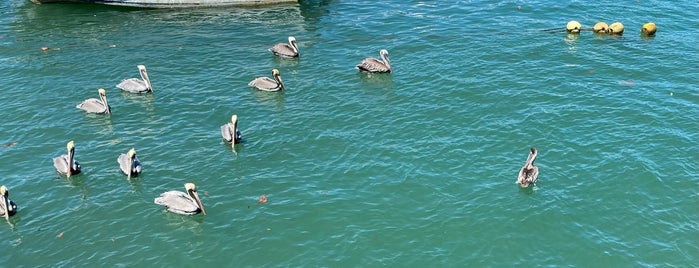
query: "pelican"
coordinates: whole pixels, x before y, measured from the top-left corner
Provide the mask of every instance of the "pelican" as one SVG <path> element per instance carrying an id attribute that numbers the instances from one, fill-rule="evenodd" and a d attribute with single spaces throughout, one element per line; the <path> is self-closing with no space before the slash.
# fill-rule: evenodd
<path id="1" fill-rule="evenodd" d="M 655 24 L 656 23 L 650 22 L 643 25 L 642 28 L 641 32 L 646 35 L 649 36 L 653 36 L 656 32 L 657 28 Z"/>
<path id="2" fill-rule="evenodd" d="M 138 65 L 137 67 L 140 73 L 141 79 L 136 78 L 132 78 L 126 79 L 119 83 L 117 87 L 125 91 L 132 93 L 145 93 L 152 92 L 152 86 L 149 78 L 147 72 L 145 65 Z"/>
<path id="3" fill-rule="evenodd" d="M 532 147 L 529 154 L 524 166 L 520 169 L 517 181 L 516 183 L 520 185 L 523 188 L 525 188 L 537 181 L 539 172 L 538 167 L 534 166 L 534 162 L 538 153 L 537 149 L 534 147 Z"/>
<path id="4" fill-rule="evenodd" d="M 382 61 L 375 58 L 366 58 L 356 65 L 356 68 L 363 72 L 376 73 L 392 73 L 392 68 L 390 64 L 389 55 L 387 49 L 380 50 L 380 54 Z"/>
<path id="5" fill-rule="evenodd" d="M 66 147 L 69 154 L 64 154 L 54 158 L 53 160 L 55 169 L 61 174 L 65 174 L 69 179 L 71 175 L 76 175 L 81 172 L 80 165 L 74 158 L 75 149 L 74 148 L 74 141 L 69 141 Z"/>
<path id="6" fill-rule="evenodd" d="M 1 215 L 7 220 L 9 220 L 9 217 L 15 214 L 16 214 L 17 208 L 16 204 L 11 200 L 9 198 L 9 192 L 6 187 L 7 186 L 4 185 L 0 186 L 0 215 Z"/>
<path id="7" fill-rule="evenodd" d="M 596 33 L 606 33 L 608 29 L 609 26 L 604 22 L 597 22 L 593 27 L 593 32 Z"/>
<path id="8" fill-rule="evenodd" d="M 277 55 L 284 58 L 290 58 L 299 57 L 300 53 L 299 52 L 298 45 L 295 38 L 293 36 L 289 36 L 288 39 L 289 44 L 283 43 L 279 43 L 274 46 L 268 50 L 276 55 Z"/>
<path id="9" fill-rule="evenodd" d="M 273 79 L 266 77 L 259 77 L 250 82 L 249 85 L 263 91 L 279 91 L 284 89 L 284 86 L 280 77 L 280 72 L 276 69 L 272 70 Z"/>
<path id="10" fill-rule="evenodd" d="M 132 175 L 137 176 L 141 173 L 142 167 L 141 163 L 137 158 L 135 149 L 131 148 L 126 154 L 122 154 L 118 157 L 117 161 L 119 165 L 122 172 L 127 175 L 127 179 L 131 180 L 130 179 Z"/>
<path id="11" fill-rule="evenodd" d="M 167 210 L 179 214 L 189 215 L 201 213 L 206 214 L 206 213 L 197 192 L 195 184 L 191 183 L 186 183 L 185 185 L 186 193 L 178 191 L 170 191 L 163 193 L 153 201 L 157 204 L 165 206 Z"/>
<path id="12" fill-rule="evenodd" d="M 575 34 L 579 33 L 582 28 L 582 25 L 577 21 L 573 20 L 569 22 L 568 22 L 566 26 L 566 31 L 569 33 Z"/>
<path id="13" fill-rule="evenodd" d="M 102 113 L 111 114 L 111 108 L 108 103 L 106 96 L 106 92 L 103 88 L 99 88 L 98 91 L 100 99 L 90 98 L 85 100 L 81 103 L 76 106 L 76 108 L 81 109 L 89 113 Z"/>
<path id="14" fill-rule="evenodd" d="M 615 22 L 611 24 L 610 23 L 609 27 L 607 31 L 609 34 L 616 35 L 622 35 L 624 30 L 624 27 L 622 23 L 618 22 Z"/>
<path id="15" fill-rule="evenodd" d="M 239 129 L 238 128 L 238 122 L 237 115 L 232 115 L 231 118 L 231 122 L 225 124 L 221 126 L 221 133 L 222 137 L 226 142 L 231 143 L 232 146 L 236 144 L 236 143 L 240 143 L 242 139 L 242 135 Z"/>

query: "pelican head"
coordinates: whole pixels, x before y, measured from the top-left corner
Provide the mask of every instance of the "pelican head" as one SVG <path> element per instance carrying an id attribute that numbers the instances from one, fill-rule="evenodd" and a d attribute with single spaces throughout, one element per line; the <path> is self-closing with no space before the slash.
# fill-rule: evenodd
<path id="1" fill-rule="evenodd" d="M 233 126 L 233 129 L 231 129 L 231 135 L 235 136 L 235 133 L 238 129 L 238 115 L 234 114 L 235 115 L 231 115 L 231 126 Z"/>
<path id="2" fill-rule="evenodd" d="M 206 213 L 200 199 L 198 194 L 196 188 L 195 184 L 191 183 L 187 183 L 184 185 L 188 195 L 194 199 L 197 204 L 197 205 L 201 210 L 204 215 L 206 215 Z"/>
<path id="3" fill-rule="evenodd" d="M 389 54 L 387 50 L 385 49 L 381 49 L 380 51 L 380 55 L 384 63 L 389 70 L 390 73 L 392 70 L 392 68 L 390 64 Z"/>
<path id="4" fill-rule="evenodd" d="M 593 32 L 596 33 L 606 33 L 609 26 L 604 22 L 597 22 L 593 27 Z"/>
<path id="5" fill-rule="evenodd" d="M 0 199 L 2 199 L 0 203 L 0 205 L 4 210 L 4 216 L 6 220 L 9 220 L 9 217 L 11 205 L 9 199 L 9 192 L 6 187 L 7 186 L 4 185 L 0 186 Z"/>
<path id="6" fill-rule="evenodd" d="M 109 105 L 108 104 L 106 96 L 106 90 L 102 88 L 99 88 L 98 91 L 101 101 L 102 101 L 106 108 L 106 113 L 109 114 L 111 113 L 111 110 Z"/>
<path id="7" fill-rule="evenodd" d="M 610 24 L 608 30 L 606 31 L 610 34 L 617 35 L 622 35 L 624 30 L 624 27 L 622 23 L 618 22 L 613 22 L 615 23 Z"/>
<path id="8" fill-rule="evenodd" d="M 146 84 L 149 91 L 152 91 L 152 86 L 149 78 L 147 72 L 146 67 L 143 65 L 138 65 L 137 67 L 139 70 L 139 72 L 143 80 Z"/>
<path id="9" fill-rule="evenodd" d="M 296 37 L 290 36 L 288 38 L 289 43 L 294 49 L 297 54 L 300 54 L 299 51 L 297 42 L 295 38 Z"/>
<path id="10" fill-rule="evenodd" d="M 653 36 L 656 32 L 657 29 L 655 23 L 651 22 L 650 22 L 643 25 L 641 30 L 642 34 L 644 34 L 648 36 Z"/>
<path id="11" fill-rule="evenodd" d="M 575 33 L 573 34 L 579 33 L 582 27 L 582 25 L 577 21 L 573 20 L 569 22 L 568 22 L 566 26 L 566 29 L 568 33 Z"/>
<path id="12" fill-rule="evenodd" d="M 272 72 L 273 77 L 277 83 L 279 85 L 281 89 L 284 89 L 284 86 L 281 79 L 280 74 L 278 69 L 273 69 Z"/>
<path id="13" fill-rule="evenodd" d="M 528 161 L 529 164 L 532 165 L 533 165 L 534 161 L 538 154 L 538 150 L 534 147 L 531 147 L 530 152 L 530 159 Z"/>

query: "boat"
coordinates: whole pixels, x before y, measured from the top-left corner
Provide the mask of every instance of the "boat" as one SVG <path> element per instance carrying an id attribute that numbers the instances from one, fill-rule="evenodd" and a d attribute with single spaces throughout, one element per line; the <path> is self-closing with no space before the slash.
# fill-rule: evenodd
<path id="1" fill-rule="evenodd" d="M 209 7 L 232 6 L 255 6 L 279 4 L 290 3 L 298 3 L 298 0 L 30 0 L 37 4 L 60 3 L 79 3 L 98 4 L 133 7 L 152 8 L 172 8 L 195 7 Z"/>

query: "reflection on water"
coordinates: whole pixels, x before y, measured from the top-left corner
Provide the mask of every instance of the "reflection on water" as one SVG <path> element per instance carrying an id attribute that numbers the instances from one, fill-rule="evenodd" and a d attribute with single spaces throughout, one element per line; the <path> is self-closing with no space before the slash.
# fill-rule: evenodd
<path id="1" fill-rule="evenodd" d="M 263 105 L 277 108 L 279 110 L 283 110 L 284 106 L 285 92 L 287 89 L 280 91 L 275 92 L 271 92 L 263 91 L 252 88 L 251 90 L 253 94 L 259 103 Z"/>
<path id="2" fill-rule="evenodd" d="M 393 89 L 393 73 L 376 73 L 358 72 L 358 75 L 363 83 L 386 89 Z"/>

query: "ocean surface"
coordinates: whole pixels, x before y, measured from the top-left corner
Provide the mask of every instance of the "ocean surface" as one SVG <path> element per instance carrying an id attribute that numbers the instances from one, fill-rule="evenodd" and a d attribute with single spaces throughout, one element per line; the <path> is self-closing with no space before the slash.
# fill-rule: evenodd
<path id="1" fill-rule="evenodd" d="M 538 267 L 697 267 L 699 263 L 699 9 L 697 1 L 470 1 L 304 1 L 298 4 L 261 7 L 157 10 L 69 4 L 38 5 L 22 0 L 0 1 L 0 183 L 7 186 L 20 211 L 7 222 L 0 220 L 0 267 Z M 152 201 L 165 190 L 183 190 L 185 182 L 195 183 L 208 214 L 190 216 L 174 215 Z M 569 20 L 578 20 L 588 29 L 598 21 L 620 21 L 627 27 L 623 36 L 594 35 L 591 31 L 569 36 L 563 29 Z M 56 173 L 51 159 L 63 153 L 68 141 L 73 140 L 83 172 L 69 179 Z M 138 77 L 137 64 L 146 65 L 155 92 L 139 96 L 123 92 L 114 86 L 125 78 Z M 539 182 L 524 190 L 514 183 L 531 147 L 538 147 Z M 366 57 L 377 57 L 380 49 L 388 49 L 394 74 L 360 74 L 354 66 Z M 143 165 L 143 174 L 128 181 L 118 168 L 116 157 L 134 147 Z M 112 115 L 86 114 L 74 106 L 88 98 L 97 98 L 97 88 L 106 88 Z M 247 85 L 255 77 L 270 76 L 273 68 L 279 69 L 286 91 L 258 92 Z M 279 59 L 266 50 L 291 35 L 299 41 L 300 59 Z M 232 148 L 221 139 L 219 127 L 227 122 L 236 113 L 245 142 Z M 641 25 L 652 20 L 659 27 L 655 37 L 640 36 Z"/>

